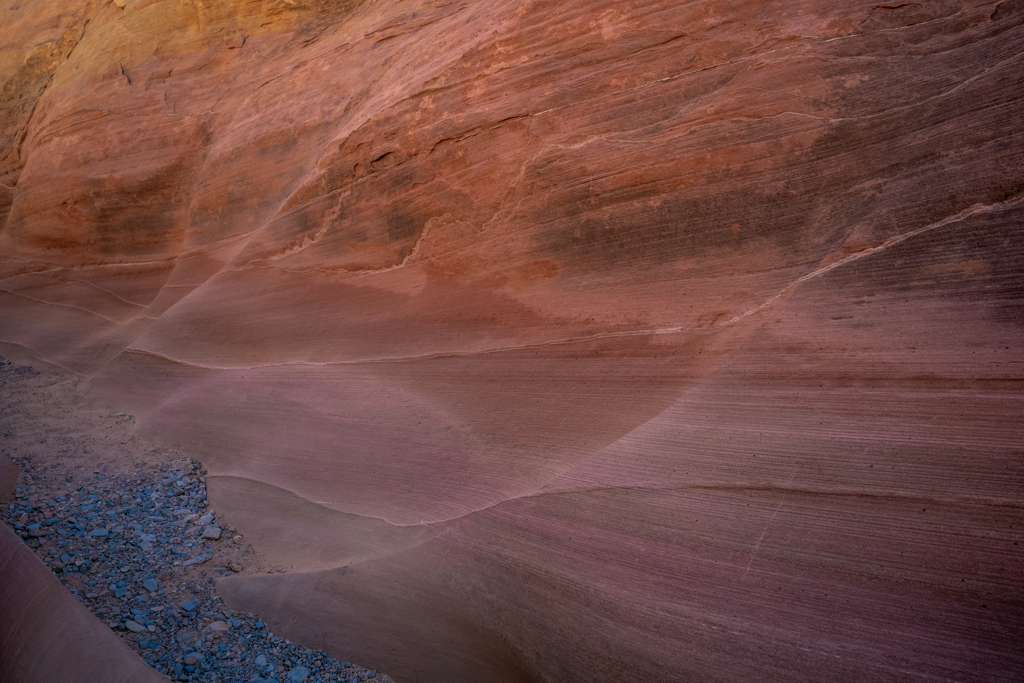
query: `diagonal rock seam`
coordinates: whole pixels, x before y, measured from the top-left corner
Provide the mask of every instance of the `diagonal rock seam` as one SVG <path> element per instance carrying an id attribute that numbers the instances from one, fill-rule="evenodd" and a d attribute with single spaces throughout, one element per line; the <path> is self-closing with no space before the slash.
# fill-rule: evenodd
<path id="1" fill-rule="evenodd" d="M 277 363 L 246 365 L 212 365 L 188 361 L 138 347 L 128 347 L 122 352 L 148 355 L 182 365 L 211 370 L 249 370 L 296 365 L 318 367 L 393 363 L 459 357 L 468 357 L 598 341 L 608 339 L 687 333 L 711 333 L 733 325 L 768 308 L 806 282 L 820 277 L 836 269 L 866 257 L 874 255 L 912 238 L 984 213 L 992 213 L 1015 208 L 1024 202 L 1024 193 L 1018 193 L 1008 199 L 990 204 L 975 204 L 949 217 L 887 239 L 879 245 L 855 252 L 826 266 L 820 267 L 798 278 L 761 303 L 725 321 L 703 326 L 681 326 L 639 329 L 591 334 L 520 345 L 511 345 L 468 351 L 455 351 L 413 355 L 333 361 L 288 361 Z"/>

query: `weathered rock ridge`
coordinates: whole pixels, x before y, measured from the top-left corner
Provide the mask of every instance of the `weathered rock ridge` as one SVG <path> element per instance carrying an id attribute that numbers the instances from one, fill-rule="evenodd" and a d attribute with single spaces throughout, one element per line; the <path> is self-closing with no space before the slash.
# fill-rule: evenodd
<path id="1" fill-rule="evenodd" d="M 242 608 L 263 613 L 278 632 L 317 643 L 406 681 L 613 681 L 630 672 L 650 680 L 1016 680 L 1024 670 L 1024 372 L 1024 1 L 934 0 L 888 5 L 860 2 L 602 2 L 371 0 L 11 0 L 0 19 L 0 352 L 91 377 L 90 399 L 133 411 L 149 432 L 204 459 L 213 504 L 288 573 L 225 579 L 220 589 Z"/>

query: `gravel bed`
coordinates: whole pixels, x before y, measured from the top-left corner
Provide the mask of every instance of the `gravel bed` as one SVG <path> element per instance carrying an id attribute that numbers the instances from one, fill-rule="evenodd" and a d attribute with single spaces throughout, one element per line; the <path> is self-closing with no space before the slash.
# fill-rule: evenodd
<path id="1" fill-rule="evenodd" d="M 207 505 L 204 471 L 196 461 L 184 459 L 156 465 L 137 465 L 129 476 L 108 477 L 98 471 L 82 480 L 56 467 L 33 467 L 29 459 L 12 458 L 24 471 L 13 502 L 2 507 L 4 521 L 30 545 L 74 596 L 111 627 L 152 667 L 174 680 L 219 683 L 263 681 L 274 683 L 376 681 L 391 682 L 389 678 L 273 635 L 257 615 L 233 612 L 222 605 L 213 578 L 241 571 L 251 553 L 233 528 L 222 526 Z M 131 416 L 119 414 L 118 419 L 131 420 Z"/>

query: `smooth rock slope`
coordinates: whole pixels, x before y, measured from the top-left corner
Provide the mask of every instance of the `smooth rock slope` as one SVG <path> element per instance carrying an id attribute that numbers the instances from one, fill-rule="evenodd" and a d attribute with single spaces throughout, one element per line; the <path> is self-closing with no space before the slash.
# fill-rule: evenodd
<path id="1" fill-rule="evenodd" d="M 403 681 L 613 681 L 627 673 L 649 680 L 1014 680 L 1024 675 L 1024 485 L 1024 2 L 938 0 L 886 5 L 863 2 L 601 2 L 368 0 L 75 0 L 8 4 L 0 15 L 0 352 L 90 377 L 89 399 L 135 413 L 148 433 L 203 460 L 212 502 L 264 555 L 290 572 L 224 579 L 221 588 L 236 609 L 258 612 L 283 635 L 344 652 Z"/>
<path id="2" fill-rule="evenodd" d="M 0 610 L 6 627 L 0 642 L 0 680 L 13 683 L 17 681 L 88 682 L 154 682 L 167 680 L 136 657 L 119 639 L 63 589 L 47 568 L 7 526 L 0 525 L 0 574 L 4 579 L 0 584 Z"/>

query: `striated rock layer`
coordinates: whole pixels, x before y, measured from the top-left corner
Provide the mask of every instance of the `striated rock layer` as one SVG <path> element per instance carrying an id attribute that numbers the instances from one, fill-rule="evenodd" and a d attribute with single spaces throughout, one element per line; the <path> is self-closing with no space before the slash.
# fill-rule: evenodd
<path id="1" fill-rule="evenodd" d="M 225 579 L 220 589 L 241 609 L 259 610 L 278 631 L 389 672 L 397 681 L 614 681 L 629 673 L 652 681 L 857 680 L 1016 680 L 1024 675 L 1024 118 L 1024 1 L 930 0 L 889 6 L 856 1 L 718 2 L 335 0 L 81 0 L 11 3 L 0 14 L 0 352 L 90 376 L 92 399 L 133 411 L 152 434 L 205 460 L 213 504 L 285 573 Z"/>

